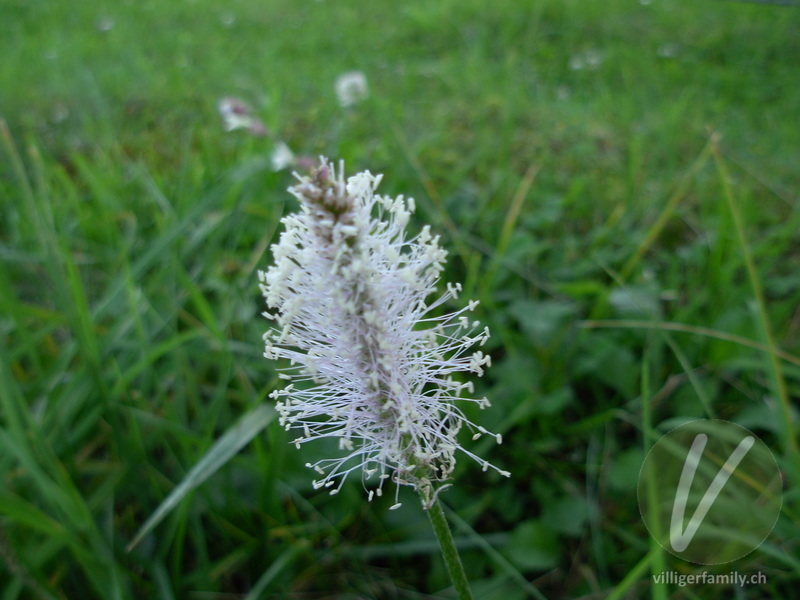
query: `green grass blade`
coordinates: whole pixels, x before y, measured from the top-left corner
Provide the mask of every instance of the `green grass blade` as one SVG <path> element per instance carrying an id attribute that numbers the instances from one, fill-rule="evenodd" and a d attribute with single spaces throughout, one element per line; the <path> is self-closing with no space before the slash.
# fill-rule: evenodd
<path id="1" fill-rule="evenodd" d="M 791 406 L 788 392 L 779 359 L 778 352 L 759 274 L 745 232 L 742 214 L 730 185 L 727 170 L 719 150 L 716 137 L 711 136 L 712 151 L 725 197 L 734 222 L 736 234 L 756 304 L 758 320 L 768 351 L 768 371 L 773 389 L 779 401 L 780 419 L 780 434 L 784 452 L 791 468 L 791 477 L 795 485 L 800 479 L 800 451 L 793 422 Z"/>
<path id="2" fill-rule="evenodd" d="M 302 553 L 307 549 L 308 545 L 305 540 L 301 540 L 294 546 L 283 553 L 274 561 L 270 565 L 243 600 L 258 600 L 264 597 L 264 594 L 274 579 L 290 564 Z"/>
<path id="3" fill-rule="evenodd" d="M 139 530 L 127 547 L 128 552 L 132 549 L 174 509 L 186 495 L 206 480 L 226 463 L 270 423 L 274 419 L 276 414 L 274 408 L 268 404 L 262 404 L 243 416 L 238 423 L 223 435 L 195 465 L 180 484 L 167 497 Z"/>
<path id="4" fill-rule="evenodd" d="M 764 352 L 770 352 L 769 347 L 750 339 L 722 331 L 675 322 L 635 320 L 619 319 L 621 320 L 584 320 L 577 323 L 577 327 L 588 328 L 654 329 L 682 332 L 729 342 Z M 784 351 L 775 349 L 775 353 L 778 357 L 787 362 L 800 366 L 800 358 Z"/>
<path id="5" fill-rule="evenodd" d="M 466 533 L 485 553 L 491 560 L 530 597 L 540 600 L 547 600 L 547 597 L 530 582 L 525 577 L 519 570 L 465 521 L 454 511 L 448 509 L 448 513 L 458 529 Z"/>
<path id="6" fill-rule="evenodd" d="M 645 238 L 630 257 L 621 270 L 620 276 L 623 281 L 627 281 L 636 266 L 641 260 L 647 251 L 656 241 L 672 217 L 680 203 L 687 195 L 692 178 L 705 164 L 709 157 L 710 149 L 708 144 L 700 153 L 679 183 L 675 191 L 669 199 L 656 220 L 647 232 Z"/>
<path id="7" fill-rule="evenodd" d="M 646 452 L 657 436 L 653 429 L 651 404 L 650 371 L 650 357 L 646 354 L 642 362 L 641 385 L 642 415 L 642 423 L 644 449 Z M 660 535 L 660 531 L 655 531 L 649 536 L 651 561 L 650 560 L 651 574 L 655 575 L 665 570 L 665 564 L 663 550 L 656 540 Z M 652 474 L 648 469 L 647 478 L 647 501 L 651 514 L 655 512 L 657 502 L 656 483 Z M 651 589 L 653 600 L 666 600 L 667 596 L 665 587 L 661 585 L 653 585 Z M 654 518 L 653 523 L 657 525 L 658 520 Z"/>
<path id="8" fill-rule="evenodd" d="M 627 574 L 623 579 L 613 590 L 608 596 L 606 600 L 620 600 L 627 597 L 626 595 L 630 589 L 642 576 L 647 570 L 653 560 L 655 550 L 651 550 L 651 552 L 641 559 Z"/>

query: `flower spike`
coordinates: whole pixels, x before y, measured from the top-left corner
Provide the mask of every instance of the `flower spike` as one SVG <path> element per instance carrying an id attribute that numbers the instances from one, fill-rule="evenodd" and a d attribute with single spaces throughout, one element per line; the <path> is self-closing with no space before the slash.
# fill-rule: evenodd
<path id="1" fill-rule="evenodd" d="M 341 455 L 308 465 L 322 477 L 313 485 L 336 494 L 349 474 L 360 469 L 365 484 L 377 475 L 377 489 L 367 497 L 381 496 L 385 480 L 412 486 L 421 496 L 424 507 L 429 508 L 454 471 L 457 449 L 477 461 L 484 470 L 493 466 L 462 447 L 456 438 L 463 425 L 473 432 L 489 433 L 466 418 L 456 402 L 475 402 L 481 409 L 489 405 L 488 400 L 463 398 L 464 389 L 471 393 L 473 385 L 455 380 L 453 374 L 469 370 L 481 377 L 491 358 L 481 351 L 469 352 L 472 345 L 488 340 L 489 330 L 467 315 L 478 303 L 435 317 L 434 311 L 461 291 L 460 284 L 448 284 L 444 293 L 431 303 L 426 302 L 440 278 L 447 253 L 427 226 L 409 240 L 405 230 L 415 205 L 412 199 L 382 197 L 374 193 L 382 177 L 365 172 L 344 180 L 342 163 L 337 170 L 323 158 L 319 166 L 289 190 L 299 201 L 301 210 L 282 219 L 285 229 L 272 249 L 275 264 L 259 274 L 260 286 L 275 327 L 264 335 L 266 358 L 288 359 L 289 365 L 281 369 L 280 377 L 291 381 L 285 389 L 273 391 L 282 426 L 299 431 L 295 446 L 323 438 L 338 438 Z"/>

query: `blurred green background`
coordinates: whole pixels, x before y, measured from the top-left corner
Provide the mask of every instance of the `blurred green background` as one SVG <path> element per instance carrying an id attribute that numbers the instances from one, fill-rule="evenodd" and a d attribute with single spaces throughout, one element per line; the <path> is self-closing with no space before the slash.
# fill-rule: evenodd
<path id="1" fill-rule="evenodd" d="M 343 158 L 350 173 L 365 169 L 385 174 L 382 193 L 415 196 L 418 208 L 411 229 L 430 223 L 450 252 L 446 279 L 461 282 L 495 335 L 489 344 L 495 365 L 476 385 L 494 407 L 473 417 L 505 438 L 464 444 L 514 476 L 507 480 L 462 460 L 444 500 L 477 598 L 794 598 L 800 577 L 800 456 L 797 443 L 800 333 L 800 170 L 800 8 L 710 0 L 356 2 L 327 0 L 3 1 L 0 9 L 0 266 L 0 599 L 454 598 L 426 516 L 404 489 L 402 509 L 389 512 L 392 496 L 368 503 L 356 478 L 336 497 L 312 489 L 306 463 L 329 448 L 295 450 L 264 404 L 278 382 L 272 364 L 261 357 L 265 321 L 254 271 L 268 266 L 280 216 L 295 209 L 289 170 L 272 171 L 270 156 L 281 139 L 299 156 Z M 645 452 L 666 431 L 689 418 L 726 418 L 754 430 L 774 452 L 785 477 L 783 512 L 767 542 L 738 562 L 703 568 L 672 557 L 652 542 L 639 515 L 635 488 Z M 268 424 L 242 451 L 189 494 L 130 553 L 125 549 L 139 528 L 224 433 L 252 409 Z M 765 573 L 767 583 L 748 587 L 653 584 L 652 573 Z M 229 95 L 249 104 L 269 135 L 224 130 L 216 104 Z M 370 98 L 349 108 L 340 107 L 333 88 L 337 75 L 356 68 L 368 77 Z"/>

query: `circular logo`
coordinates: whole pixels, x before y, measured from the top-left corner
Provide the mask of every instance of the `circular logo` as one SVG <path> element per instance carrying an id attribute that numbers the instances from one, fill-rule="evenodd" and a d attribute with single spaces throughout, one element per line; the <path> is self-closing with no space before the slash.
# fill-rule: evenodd
<path id="1" fill-rule="evenodd" d="M 731 422 L 719 420 L 697 420 L 682 425 L 665 434 L 650 450 L 641 468 L 637 488 L 639 507 L 647 529 L 663 548 L 679 558 L 698 564 L 721 564 L 743 557 L 761 544 L 773 529 L 780 512 L 782 500 L 782 481 L 780 471 L 774 457 L 766 445 L 752 432 Z"/>

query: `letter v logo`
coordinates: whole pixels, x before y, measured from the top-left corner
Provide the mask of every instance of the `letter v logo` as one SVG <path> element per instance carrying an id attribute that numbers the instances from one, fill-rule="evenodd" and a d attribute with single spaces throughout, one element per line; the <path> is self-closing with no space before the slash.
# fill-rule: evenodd
<path id="1" fill-rule="evenodd" d="M 779 467 L 768 447 L 752 431 L 731 422 L 712 419 L 701 419 L 687 422 L 669 431 L 656 441 L 645 456 L 638 478 L 637 493 L 639 508 L 648 531 L 666 551 L 681 559 L 704 565 L 721 564 L 739 559 L 753 550 L 768 537 L 780 514 L 783 484 Z"/>
<path id="2" fill-rule="evenodd" d="M 755 442 L 754 436 L 748 436 L 741 440 L 717 474 L 696 508 L 685 529 L 683 529 L 684 515 L 689 494 L 698 464 L 708 441 L 708 436 L 701 433 L 696 436 L 686 457 L 674 501 L 669 538 L 673 549 L 678 552 L 684 551 L 692 540 L 714 502 L 741 461 L 752 447 Z"/>

